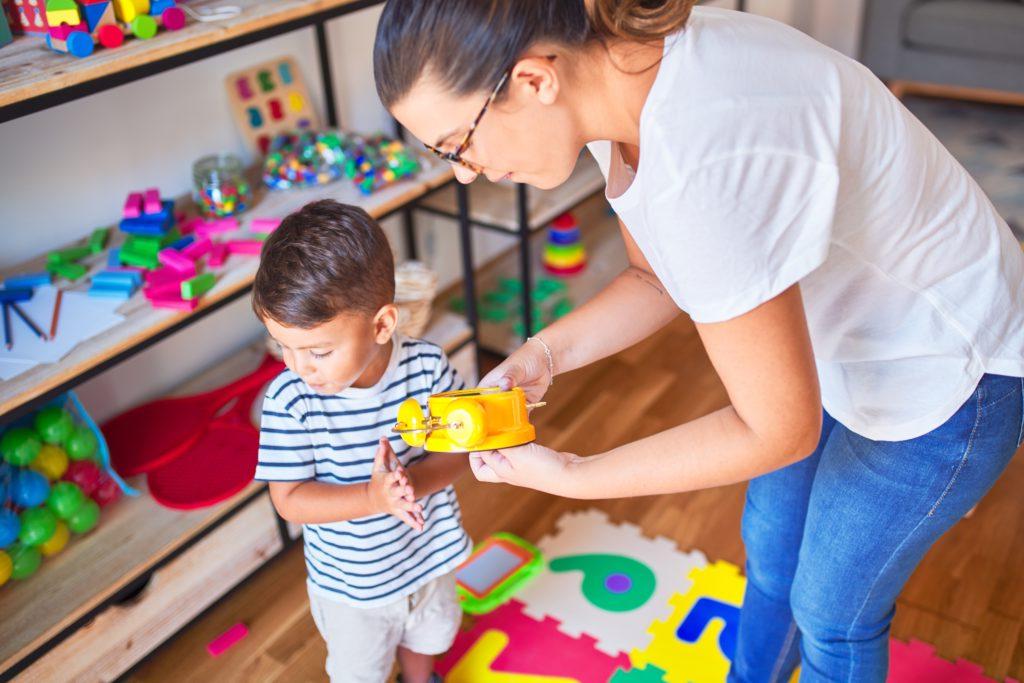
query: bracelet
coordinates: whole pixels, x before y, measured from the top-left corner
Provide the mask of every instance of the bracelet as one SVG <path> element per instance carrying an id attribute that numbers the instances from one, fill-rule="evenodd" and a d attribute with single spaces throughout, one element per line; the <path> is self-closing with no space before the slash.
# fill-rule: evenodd
<path id="1" fill-rule="evenodd" d="M 552 351 L 548 345 L 538 336 L 527 337 L 527 342 L 532 341 L 538 342 L 542 347 L 546 356 L 549 373 L 549 386 L 552 386 L 554 382 L 554 364 Z"/>

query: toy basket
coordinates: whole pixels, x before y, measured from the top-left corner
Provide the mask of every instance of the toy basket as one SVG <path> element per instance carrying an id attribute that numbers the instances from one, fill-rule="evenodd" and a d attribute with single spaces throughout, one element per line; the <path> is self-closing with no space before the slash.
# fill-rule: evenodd
<path id="1" fill-rule="evenodd" d="M 396 278 L 395 302 L 399 310 L 398 330 L 404 335 L 414 337 L 422 335 L 430 320 L 437 286 L 437 274 L 423 263 L 416 261 L 407 261 L 396 267 L 395 280 Z"/>

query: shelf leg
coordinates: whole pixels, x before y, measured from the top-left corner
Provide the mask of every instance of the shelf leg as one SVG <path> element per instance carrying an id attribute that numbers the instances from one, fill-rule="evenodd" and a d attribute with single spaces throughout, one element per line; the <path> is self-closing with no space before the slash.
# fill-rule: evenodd
<path id="1" fill-rule="evenodd" d="M 415 225 L 412 207 L 407 207 L 402 210 L 403 219 L 403 235 L 406 258 L 413 260 L 418 260 L 418 246 L 417 248 Z M 404 128 L 401 125 L 396 119 L 392 117 L 393 131 L 394 138 L 403 142 L 407 142 Z"/>
<path id="2" fill-rule="evenodd" d="M 469 193 L 467 185 L 455 181 L 459 217 L 460 247 L 462 260 L 464 293 L 466 318 L 471 329 L 472 339 L 474 346 L 474 361 L 478 378 L 480 374 L 480 364 L 479 323 L 477 311 L 476 286 L 472 245 L 472 228 L 469 209 Z"/>
<path id="3" fill-rule="evenodd" d="M 329 45 L 324 21 L 318 21 L 315 25 L 315 31 L 320 70 L 321 82 L 323 89 L 327 123 L 329 127 L 334 128 L 339 126 L 331 67 Z"/>
<path id="4" fill-rule="evenodd" d="M 520 183 L 517 187 L 517 209 L 519 229 L 518 237 L 519 241 L 520 273 L 522 285 L 523 325 L 523 341 L 533 334 L 531 263 L 529 210 L 527 185 Z"/>

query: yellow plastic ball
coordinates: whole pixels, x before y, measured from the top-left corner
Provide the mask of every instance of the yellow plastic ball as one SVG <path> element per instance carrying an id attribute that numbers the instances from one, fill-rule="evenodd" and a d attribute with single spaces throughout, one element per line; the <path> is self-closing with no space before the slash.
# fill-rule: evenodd
<path id="1" fill-rule="evenodd" d="M 48 444 L 44 444 L 41 448 L 35 460 L 31 463 L 30 468 L 44 475 L 51 481 L 55 481 L 61 478 L 68 468 L 69 459 L 64 449 L 58 446 Z"/>
<path id="2" fill-rule="evenodd" d="M 37 547 L 44 556 L 51 556 L 60 552 L 66 545 L 70 537 L 70 532 L 65 522 L 58 520 L 55 533 L 44 543 Z"/>
<path id="3" fill-rule="evenodd" d="M 0 549 L 0 587 L 10 579 L 13 569 L 13 563 L 9 555 Z"/>

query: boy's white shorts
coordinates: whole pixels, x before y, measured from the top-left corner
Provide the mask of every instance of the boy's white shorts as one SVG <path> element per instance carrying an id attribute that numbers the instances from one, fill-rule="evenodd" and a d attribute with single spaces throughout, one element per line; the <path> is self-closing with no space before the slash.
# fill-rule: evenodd
<path id="1" fill-rule="evenodd" d="M 398 646 L 420 654 L 437 655 L 446 652 L 453 643 L 461 622 L 462 612 L 455 589 L 455 573 L 451 572 L 431 581 L 401 600 L 379 607 L 363 609 L 332 600 L 310 590 L 309 595 L 312 617 L 327 646 L 326 670 L 333 683 L 379 683 L 386 680 L 393 667 Z"/>

